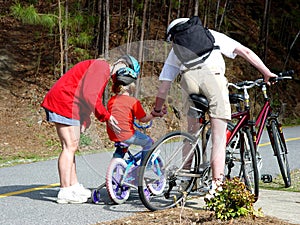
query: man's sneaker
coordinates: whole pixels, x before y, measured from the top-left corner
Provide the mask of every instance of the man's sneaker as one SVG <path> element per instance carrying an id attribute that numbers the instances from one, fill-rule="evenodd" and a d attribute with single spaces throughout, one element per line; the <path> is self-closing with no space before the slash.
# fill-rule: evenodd
<path id="1" fill-rule="evenodd" d="M 57 203 L 64 204 L 70 203 L 73 204 L 80 204 L 86 202 L 87 202 L 87 198 L 79 195 L 69 187 L 70 188 L 61 188 L 58 194 L 57 201 Z"/>
<path id="2" fill-rule="evenodd" d="M 73 185 L 70 187 L 72 190 L 73 191 L 78 195 L 85 198 L 90 198 L 91 196 L 91 190 L 90 190 L 86 188 L 84 188 L 82 184 L 76 183 L 78 184 Z"/>

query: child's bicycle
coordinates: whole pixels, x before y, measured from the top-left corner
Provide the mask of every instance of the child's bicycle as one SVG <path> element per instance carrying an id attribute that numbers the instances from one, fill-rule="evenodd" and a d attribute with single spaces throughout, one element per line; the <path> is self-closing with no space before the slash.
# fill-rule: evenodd
<path id="1" fill-rule="evenodd" d="M 128 144 L 121 142 L 116 142 L 114 146 L 116 147 L 116 151 L 120 153 L 124 156 L 127 154 L 126 159 L 122 158 L 112 158 L 109 164 L 106 174 L 106 179 L 105 183 L 101 184 L 97 189 L 93 190 L 91 198 L 94 203 L 98 203 L 100 200 L 100 190 L 106 186 L 106 189 L 111 200 L 116 204 L 121 204 L 125 202 L 129 198 L 130 194 L 131 188 L 138 189 L 138 177 L 139 169 L 141 165 L 142 150 L 135 154 L 132 154 Z M 152 122 L 145 125 L 141 125 L 134 122 L 134 125 L 145 132 L 147 128 L 151 127 Z M 150 187 L 150 190 L 156 193 L 158 188 L 164 188 L 163 183 Z M 155 163 L 162 166 L 162 163 L 157 159 Z M 152 168 L 156 170 L 157 174 L 160 170 L 158 167 Z M 144 190 L 148 192 L 148 189 Z"/>

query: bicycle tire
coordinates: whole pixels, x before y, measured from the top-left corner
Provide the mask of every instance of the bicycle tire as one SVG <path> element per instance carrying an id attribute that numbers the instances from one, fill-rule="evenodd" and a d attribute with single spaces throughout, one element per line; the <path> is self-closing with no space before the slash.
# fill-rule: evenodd
<path id="1" fill-rule="evenodd" d="M 113 158 L 110 162 L 106 174 L 106 189 L 110 198 L 113 202 L 117 204 L 121 204 L 125 202 L 129 197 L 130 193 L 130 187 L 121 183 L 123 180 L 127 164 L 123 159 L 119 158 Z"/>
<path id="2" fill-rule="evenodd" d="M 240 138 L 241 132 L 237 132 L 230 142 L 227 144 L 226 149 L 226 154 L 225 163 L 224 174 L 226 179 L 231 179 L 235 177 L 237 177 L 241 178 L 243 174 L 242 167 L 241 162 L 242 164 L 240 149 Z"/>
<path id="3" fill-rule="evenodd" d="M 271 130 L 272 134 L 273 142 L 271 141 L 273 148 L 275 154 L 277 159 L 281 174 L 286 188 L 291 186 L 291 183 L 290 170 L 287 155 L 287 149 L 285 141 L 278 126 L 278 122 L 272 119 L 271 124 Z"/>
<path id="4" fill-rule="evenodd" d="M 241 136 L 241 157 L 242 161 L 243 181 L 245 184 L 248 190 L 253 194 L 254 194 L 255 202 L 258 198 L 259 194 L 259 174 L 257 166 L 257 157 L 256 152 L 254 146 L 252 135 L 249 129 L 245 127 Z M 244 142 L 244 146 L 243 148 L 243 144 Z"/>
<path id="5" fill-rule="evenodd" d="M 199 170 L 200 154 L 199 146 L 194 144 L 197 142 L 195 137 L 185 132 L 178 131 L 169 133 L 156 142 L 143 161 L 142 166 L 140 169 L 138 190 L 140 198 L 146 208 L 152 211 L 160 210 L 174 207 L 182 202 L 184 198 L 192 189 L 196 179 L 193 175 Z M 192 144 L 193 152 L 190 170 L 185 170 L 181 169 L 177 170 L 183 166 L 182 160 L 186 157 L 182 154 L 183 148 L 191 144 Z M 164 183 L 157 193 L 152 192 L 149 186 L 153 184 L 157 186 L 162 183 Z"/>

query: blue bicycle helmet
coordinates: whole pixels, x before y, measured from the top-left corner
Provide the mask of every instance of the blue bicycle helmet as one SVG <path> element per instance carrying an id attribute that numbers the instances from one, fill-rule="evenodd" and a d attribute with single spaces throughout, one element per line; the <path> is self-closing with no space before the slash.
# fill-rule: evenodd
<path id="1" fill-rule="evenodd" d="M 121 59 L 125 60 L 128 66 L 129 67 L 124 67 L 117 70 L 115 78 L 115 82 L 116 82 L 121 85 L 128 85 L 136 80 L 140 71 L 140 66 L 137 60 L 133 57 L 129 55 L 124 55 L 119 59 Z"/>
<path id="2" fill-rule="evenodd" d="M 128 65 L 130 69 L 134 70 L 131 72 L 136 73 L 136 77 L 137 77 L 140 71 L 140 66 L 137 60 L 133 57 L 127 54 L 125 55 L 124 55 L 120 58 L 123 59 L 124 59 Z"/>

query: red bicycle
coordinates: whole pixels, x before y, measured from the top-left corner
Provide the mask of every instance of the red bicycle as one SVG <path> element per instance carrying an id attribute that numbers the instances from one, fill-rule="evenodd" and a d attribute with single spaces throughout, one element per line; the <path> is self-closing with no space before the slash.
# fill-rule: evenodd
<path id="1" fill-rule="evenodd" d="M 233 84 L 229 82 L 229 86 L 238 90 L 242 90 L 244 94 L 231 94 L 231 103 L 235 104 L 237 111 L 232 114 L 232 121 L 235 123 L 228 123 L 228 136 L 226 152 L 226 177 L 229 178 L 235 176 L 241 177 L 249 189 L 254 193 L 257 199 L 259 192 L 259 172 L 262 160 L 258 151 L 258 148 L 264 128 L 266 127 L 267 131 L 274 154 L 277 158 L 278 164 L 286 187 L 291 186 L 290 170 L 287 156 L 288 151 L 282 129 L 282 125 L 278 119 L 279 112 L 273 110 L 270 99 L 267 93 L 267 85 L 261 78 L 254 81 L 245 81 Z M 264 104 L 255 120 L 251 120 L 250 109 L 250 104 L 248 90 L 256 86 L 260 87 L 264 98 Z M 270 79 L 272 86 L 281 81 L 287 79 L 292 79 L 293 70 L 278 74 L 277 78 Z"/>
<path id="2" fill-rule="evenodd" d="M 210 148 L 210 122 L 205 114 L 207 113 L 209 105 L 206 97 L 200 94 L 191 94 L 190 99 L 194 104 L 189 109 L 189 115 L 199 119 L 200 124 L 199 128 L 196 132 L 191 134 L 184 131 L 176 131 L 168 133 L 155 142 L 142 163 L 139 173 L 139 184 L 138 190 L 141 201 L 150 211 L 159 210 L 173 207 L 181 203 L 185 196 L 192 191 L 198 191 L 198 193 L 205 194 L 210 189 L 212 181 L 210 164 L 209 160 Z M 224 175 L 228 178 L 239 177 L 245 184 L 250 191 L 254 194 L 257 200 L 259 193 L 259 172 L 257 163 L 260 164 L 261 158 L 256 150 L 264 127 L 267 127 L 274 153 L 277 157 L 283 176 L 289 187 L 290 183 L 290 174 L 287 157 L 287 149 L 281 127 L 281 125 L 278 120 L 278 114 L 272 112 L 270 101 L 267 95 L 267 86 L 261 78 L 255 81 L 246 81 L 229 85 L 245 92 L 242 94 L 231 94 L 230 99 L 231 103 L 236 105 L 238 111 L 232 114 L 232 118 L 235 123 L 229 123 L 226 147 L 226 167 Z M 248 90 L 255 86 L 261 86 L 265 97 L 265 103 L 260 113 L 255 122 L 251 120 Z M 291 79 L 292 72 L 287 72 L 272 81 L 274 83 L 286 79 Z M 153 192 L 149 187 L 156 186 L 163 183 L 163 188 Z M 159 170 L 153 168 L 156 159 L 159 159 Z"/>

